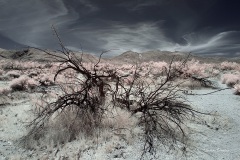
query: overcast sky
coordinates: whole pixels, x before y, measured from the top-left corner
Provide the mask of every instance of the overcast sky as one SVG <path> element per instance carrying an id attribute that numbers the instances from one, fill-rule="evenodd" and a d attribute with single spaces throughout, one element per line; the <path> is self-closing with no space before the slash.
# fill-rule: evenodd
<path id="1" fill-rule="evenodd" d="M 10 49 L 14 49 L 25 46 L 30 46 L 48 49 L 58 49 L 58 43 L 51 29 L 51 25 L 55 26 L 65 45 L 72 50 L 81 50 L 95 54 L 100 53 L 104 50 L 114 49 L 108 54 L 113 55 L 117 55 L 129 50 L 140 52 L 151 50 L 184 51 L 198 54 L 232 56 L 240 56 L 240 0 L 0 0 L 0 48 Z"/>

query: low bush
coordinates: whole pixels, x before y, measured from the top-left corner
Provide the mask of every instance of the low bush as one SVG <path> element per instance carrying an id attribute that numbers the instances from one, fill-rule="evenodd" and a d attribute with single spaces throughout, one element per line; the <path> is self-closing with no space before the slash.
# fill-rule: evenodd
<path id="1" fill-rule="evenodd" d="M 35 88 L 36 87 L 40 85 L 38 82 L 25 75 L 23 75 L 18 78 L 12 80 L 9 85 L 12 90 L 15 91 L 19 91 L 28 90 L 28 89 L 30 90 Z"/>
<path id="2" fill-rule="evenodd" d="M 54 81 L 54 75 L 50 74 L 42 74 L 44 75 L 39 75 L 41 76 L 39 81 L 41 85 L 46 86 L 54 85 L 55 84 Z"/>
<path id="3" fill-rule="evenodd" d="M 235 74 L 224 74 L 222 77 L 221 82 L 222 80 L 222 83 L 227 85 L 231 87 L 232 87 L 239 82 L 240 82 L 240 76 Z"/>
<path id="4" fill-rule="evenodd" d="M 220 65 L 220 69 L 223 70 L 239 70 L 240 69 L 240 65 L 238 63 L 234 62 L 230 62 L 224 61 L 226 62 L 222 62 Z"/>
<path id="5" fill-rule="evenodd" d="M 26 87 L 27 83 L 28 77 L 24 75 L 22 76 L 21 76 L 18 78 L 12 80 L 9 85 L 10 85 L 10 88 L 14 91 L 18 91 L 25 90 L 27 86 Z"/>

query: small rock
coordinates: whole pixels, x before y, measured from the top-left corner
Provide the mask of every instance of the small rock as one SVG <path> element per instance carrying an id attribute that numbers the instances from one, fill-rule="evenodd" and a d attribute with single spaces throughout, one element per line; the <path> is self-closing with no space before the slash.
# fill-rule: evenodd
<path id="1" fill-rule="evenodd" d="M 10 145 L 12 145 L 12 142 L 10 141 L 6 142 Z"/>

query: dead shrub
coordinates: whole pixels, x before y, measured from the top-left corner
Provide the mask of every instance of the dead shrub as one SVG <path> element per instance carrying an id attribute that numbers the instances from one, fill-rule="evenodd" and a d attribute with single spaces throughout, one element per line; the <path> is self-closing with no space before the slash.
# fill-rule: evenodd
<path id="1" fill-rule="evenodd" d="M 97 61 L 90 67 L 86 67 L 89 65 L 84 65 L 81 57 L 79 58 L 71 51 L 64 47 L 55 29 L 54 30 L 62 48 L 62 55 L 54 55 L 47 51 L 42 50 L 55 59 L 58 59 L 61 64 L 54 77 L 55 82 L 60 74 L 65 75 L 67 71 L 71 70 L 80 76 L 75 77 L 75 83 L 60 83 L 59 86 L 61 90 L 57 98 L 50 102 L 44 103 L 35 113 L 35 117 L 27 126 L 30 130 L 28 134 L 22 139 L 25 143 L 29 137 L 35 137 L 35 140 L 45 136 L 44 135 L 51 125 L 60 127 L 59 132 L 64 132 L 67 136 L 69 141 L 74 140 L 81 133 L 92 136 L 96 130 L 107 125 L 118 128 L 125 128 L 128 122 L 128 118 L 113 113 L 112 106 L 119 114 L 123 111 L 129 115 L 137 117 L 138 125 L 143 128 L 144 145 L 143 156 L 147 152 L 154 154 L 156 150 L 155 145 L 155 140 L 161 141 L 168 146 L 172 146 L 177 142 L 185 143 L 186 136 L 183 128 L 184 120 L 193 116 L 197 112 L 187 104 L 184 98 L 177 93 L 180 91 L 178 84 L 172 82 L 183 74 L 181 70 L 186 64 L 185 60 L 181 62 L 178 66 L 173 65 L 173 59 L 168 66 L 162 66 L 163 76 L 158 84 L 153 81 L 144 81 L 144 74 L 140 74 L 141 70 L 136 66 L 131 68 L 131 74 L 123 75 L 119 75 L 116 69 L 106 67 L 104 70 L 99 70 L 99 64 L 101 60 L 102 53 Z M 126 84 L 125 79 L 130 79 Z M 115 120 L 123 121 L 122 124 Z M 71 86 L 66 88 L 64 85 Z M 111 115 L 113 119 L 111 122 Z"/>

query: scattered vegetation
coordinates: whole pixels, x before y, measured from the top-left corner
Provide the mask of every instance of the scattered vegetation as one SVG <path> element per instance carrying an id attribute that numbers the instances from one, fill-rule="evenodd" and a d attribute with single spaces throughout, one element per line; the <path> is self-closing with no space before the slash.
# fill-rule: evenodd
<path id="1" fill-rule="evenodd" d="M 106 131 L 125 137 L 128 135 L 128 142 L 134 134 L 140 134 L 144 139 L 144 143 L 142 157 L 147 153 L 156 154 L 156 144 L 159 142 L 170 147 L 178 147 L 177 143 L 182 145 L 185 152 L 187 145 L 187 136 L 184 127 L 184 122 L 189 119 L 200 113 L 188 104 L 182 93 L 190 89 L 205 87 L 216 88 L 216 85 L 208 78 L 219 76 L 222 72 L 239 70 L 239 64 L 231 62 L 224 62 L 220 65 L 210 64 L 203 64 L 196 60 L 188 61 L 188 57 L 182 60 L 177 60 L 173 58 L 171 62 L 145 62 L 133 64 L 127 64 L 115 65 L 111 63 L 102 62 L 102 55 L 109 51 L 101 53 L 98 61 L 85 63 L 83 60 L 83 53 L 79 56 L 74 53 L 69 49 L 65 48 L 55 29 L 54 30 L 62 49 L 60 54 L 54 54 L 46 50 L 41 50 L 53 58 L 55 62 L 42 63 L 34 62 L 23 62 L 16 60 L 9 62 L 9 60 L 1 60 L 0 71 L 1 80 L 11 80 L 8 85 L 0 89 L 0 94 L 5 95 L 17 91 L 29 91 L 40 88 L 43 89 L 42 94 L 36 101 L 34 109 L 34 118 L 27 126 L 29 130 L 28 134 L 23 139 L 24 144 L 30 146 L 33 141 L 40 144 L 49 141 L 53 141 L 54 146 L 77 139 L 80 135 L 84 135 L 88 137 L 95 137 Z M 234 88 L 234 94 L 240 95 L 240 84 L 239 72 L 222 75 L 222 83 Z M 136 127 L 141 128 L 142 132 L 133 133 Z M 9 78 L 1 78 L 5 76 Z"/>

